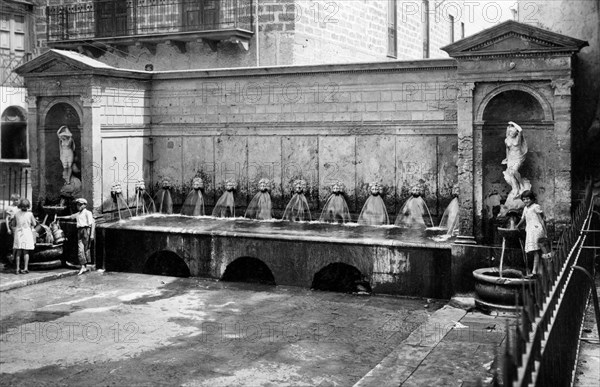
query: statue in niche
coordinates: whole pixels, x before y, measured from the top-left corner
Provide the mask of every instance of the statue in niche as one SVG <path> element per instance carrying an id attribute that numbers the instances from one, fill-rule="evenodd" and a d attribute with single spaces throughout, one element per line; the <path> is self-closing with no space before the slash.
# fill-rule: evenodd
<path id="1" fill-rule="evenodd" d="M 157 207 L 157 212 L 165 214 L 173 214 L 173 205 L 170 191 L 171 187 L 171 182 L 167 179 L 162 180 L 162 187 L 157 193 L 155 197 L 154 202 Z"/>
<path id="2" fill-rule="evenodd" d="M 351 221 L 350 213 L 344 195 L 344 184 L 338 180 L 331 187 L 331 193 L 324 206 L 320 219 L 321 222 L 338 223 L 346 223 Z"/>
<path id="3" fill-rule="evenodd" d="M 195 216 L 204 216 L 205 214 L 203 195 L 204 184 L 203 180 L 199 177 L 195 177 L 192 181 L 192 190 L 187 196 L 182 207 L 181 212 L 182 215 Z"/>
<path id="4" fill-rule="evenodd" d="M 145 215 L 156 211 L 153 199 L 151 197 L 146 190 L 144 180 L 138 180 L 135 185 L 135 191 L 136 195 L 135 204 L 136 208 L 135 212 L 136 216 Z"/>
<path id="5" fill-rule="evenodd" d="M 389 219 L 385 204 L 382 198 L 383 186 L 376 181 L 369 184 L 370 195 L 363 207 L 358 219 L 358 224 L 363 225 L 386 225 L 389 223 Z"/>
<path id="6" fill-rule="evenodd" d="M 304 193 L 306 189 L 307 185 L 306 181 L 301 179 L 294 182 L 294 194 L 287 205 L 282 219 L 290 221 L 311 221 L 311 216 L 309 206 L 306 198 Z"/>
<path id="7" fill-rule="evenodd" d="M 235 209 L 234 192 L 236 188 L 237 184 L 233 179 L 227 179 L 225 186 L 225 192 L 221 196 L 217 202 L 213 210 L 212 216 L 224 218 L 229 217 L 235 217 Z"/>
<path id="8" fill-rule="evenodd" d="M 519 197 L 521 193 L 531 188 L 530 180 L 522 178 L 519 170 L 525 161 L 525 157 L 528 151 L 528 146 L 523 134 L 523 129 L 518 125 L 511 121 L 507 126 L 505 142 L 506 150 L 506 157 L 501 163 L 507 166 L 506 170 L 503 172 L 504 178 L 511 187 L 511 191 L 509 193 L 501 215 L 505 215 L 508 210 L 520 208 L 524 206 Z"/>
<path id="9" fill-rule="evenodd" d="M 258 185 L 259 191 L 254 197 L 250 203 L 245 213 L 245 217 L 251 219 L 264 220 L 268 220 L 272 219 L 272 206 L 270 194 L 271 184 L 269 179 L 264 178 L 260 180 Z"/>
<path id="10" fill-rule="evenodd" d="M 60 160 L 62 164 L 63 168 L 62 176 L 66 183 L 67 184 L 71 183 L 71 178 L 73 170 L 74 155 L 75 149 L 75 144 L 72 135 L 67 126 L 62 126 L 58 129 L 57 134 L 59 141 Z"/>

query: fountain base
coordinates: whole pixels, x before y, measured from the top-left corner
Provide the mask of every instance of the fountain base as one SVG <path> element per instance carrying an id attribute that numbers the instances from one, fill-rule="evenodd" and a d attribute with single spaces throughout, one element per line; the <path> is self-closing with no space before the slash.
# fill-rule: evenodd
<path id="1" fill-rule="evenodd" d="M 480 268 L 473 271 L 473 275 L 476 281 L 475 286 L 475 290 L 478 296 L 476 302 L 489 308 L 507 310 L 516 310 L 522 302 L 521 297 L 521 291 L 523 286 L 529 286 L 534 284 L 536 280 L 525 278 L 520 270 L 508 268 L 502 269 L 502 277 L 500 277 L 500 270 L 496 267 Z"/>
<path id="2" fill-rule="evenodd" d="M 354 267 L 371 287 L 374 293 L 433 298 L 449 298 L 452 294 L 452 267 L 451 244 L 436 242 L 426 237 L 423 230 L 414 230 L 395 227 L 377 227 L 309 222 L 257 221 L 242 219 L 153 215 L 129 219 L 119 222 L 101 224 L 97 226 L 97 248 L 98 266 L 113 271 L 142 273 L 150 257 L 163 255 L 167 252 L 175 254 L 188 268 L 191 276 L 222 279 L 226 271 L 239 260 L 255 259 L 263 262 L 273 275 L 275 284 L 310 288 L 317 273 L 328 265 L 340 263 Z"/>

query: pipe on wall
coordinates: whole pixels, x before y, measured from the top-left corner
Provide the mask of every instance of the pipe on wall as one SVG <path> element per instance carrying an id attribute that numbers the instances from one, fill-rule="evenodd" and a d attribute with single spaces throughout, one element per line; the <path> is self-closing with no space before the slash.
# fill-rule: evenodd
<path id="1" fill-rule="evenodd" d="M 255 32 L 256 42 L 255 47 L 256 45 L 256 67 L 260 67 L 260 58 L 259 27 L 259 8 L 258 1 L 260 0 L 256 0 L 255 3 Z"/>
<path id="2" fill-rule="evenodd" d="M 430 19 L 429 14 L 429 0 L 422 0 L 422 5 L 423 5 L 422 9 L 423 14 L 422 15 L 422 22 L 423 30 L 422 28 L 423 38 L 423 58 L 429 58 L 430 54 L 429 45 Z"/>

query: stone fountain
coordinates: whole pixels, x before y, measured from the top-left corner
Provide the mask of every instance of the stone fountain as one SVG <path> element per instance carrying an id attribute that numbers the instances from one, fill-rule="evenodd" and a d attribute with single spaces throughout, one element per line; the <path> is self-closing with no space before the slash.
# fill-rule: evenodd
<path id="1" fill-rule="evenodd" d="M 245 218 L 260 220 L 268 220 L 272 219 L 272 204 L 270 194 L 271 184 L 270 180 L 266 178 L 259 179 L 258 185 L 259 191 L 254 197 L 249 204 L 245 214 Z"/>
<path id="2" fill-rule="evenodd" d="M 351 221 L 350 213 L 344 195 L 344 190 L 345 188 L 342 182 L 338 181 L 331 186 L 331 194 L 324 205 L 323 210 L 319 219 L 321 222 L 336 223 L 346 223 Z"/>
<path id="3" fill-rule="evenodd" d="M 306 189 L 307 185 L 306 181 L 301 179 L 294 182 L 294 194 L 287 205 L 283 216 L 283 220 L 294 221 L 311 221 L 311 216 L 309 206 L 306 198 L 304 193 Z"/>
<path id="4" fill-rule="evenodd" d="M 415 228 L 426 228 L 428 225 L 433 227 L 433 221 L 429 209 L 427 205 L 422 197 L 423 193 L 422 186 L 416 185 L 411 188 L 411 195 L 404 204 L 397 216 L 395 223 L 395 226 Z"/>

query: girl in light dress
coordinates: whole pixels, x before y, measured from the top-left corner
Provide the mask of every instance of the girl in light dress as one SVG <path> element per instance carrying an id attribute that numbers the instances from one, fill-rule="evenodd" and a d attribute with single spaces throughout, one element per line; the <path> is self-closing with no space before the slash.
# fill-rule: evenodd
<path id="1" fill-rule="evenodd" d="M 540 205 L 536 203 L 536 196 L 532 191 L 526 190 L 521 195 L 521 200 L 526 204 L 521 219 L 517 225 L 517 228 L 526 222 L 526 232 L 525 251 L 527 255 L 533 255 L 534 261 L 532 272 L 535 275 L 539 274 L 540 247 L 540 239 L 547 238 L 543 211 Z"/>
<path id="2" fill-rule="evenodd" d="M 18 206 L 20 210 L 15 213 L 14 218 L 16 222 L 15 232 L 13 246 L 16 268 L 16 274 L 25 274 L 29 273 L 28 269 L 29 257 L 29 252 L 35 249 L 34 228 L 37 223 L 32 213 L 28 211 L 31 203 L 26 199 L 21 199 Z M 20 271 L 20 260 L 21 254 L 23 254 L 24 260 L 24 269 Z"/>

